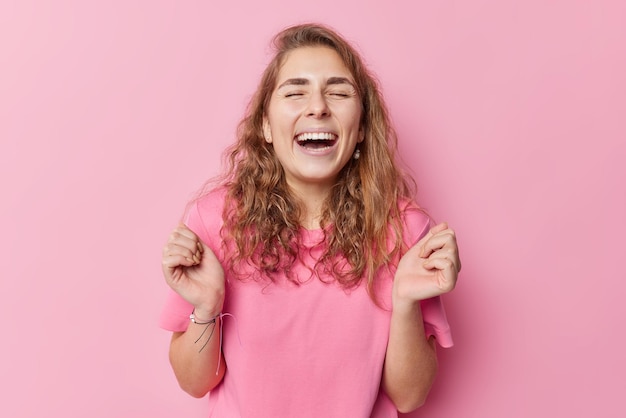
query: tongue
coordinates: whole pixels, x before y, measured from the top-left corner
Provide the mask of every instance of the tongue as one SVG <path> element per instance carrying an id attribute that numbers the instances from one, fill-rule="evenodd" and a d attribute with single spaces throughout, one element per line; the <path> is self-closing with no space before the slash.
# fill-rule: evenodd
<path id="1" fill-rule="evenodd" d="M 327 147 L 332 144 L 332 141 L 318 140 L 309 140 L 311 141 L 306 141 L 303 143 L 300 144 L 306 148 L 315 149 L 323 148 Z"/>

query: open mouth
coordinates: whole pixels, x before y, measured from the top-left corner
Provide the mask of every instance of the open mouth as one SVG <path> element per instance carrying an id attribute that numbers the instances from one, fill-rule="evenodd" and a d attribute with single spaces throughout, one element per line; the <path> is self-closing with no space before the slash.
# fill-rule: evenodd
<path id="1" fill-rule="evenodd" d="M 335 134 L 326 132 L 322 132 L 318 133 L 305 133 L 299 134 L 296 138 L 296 140 L 300 146 L 309 149 L 322 149 L 331 147 L 335 144 L 337 140 L 337 136 Z"/>

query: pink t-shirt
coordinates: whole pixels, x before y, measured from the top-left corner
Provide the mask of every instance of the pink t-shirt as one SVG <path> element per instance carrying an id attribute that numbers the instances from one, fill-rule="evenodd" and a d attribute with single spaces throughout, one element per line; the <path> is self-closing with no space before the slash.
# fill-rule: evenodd
<path id="1" fill-rule="evenodd" d="M 380 387 L 390 324 L 392 272 L 382 270 L 377 279 L 377 290 L 383 309 L 374 304 L 363 285 L 348 292 L 327 280 L 311 277 L 311 267 L 324 248 L 322 230 L 302 230 L 303 257 L 292 269 L 303 284 L 298 285 L 279 279 L 276 283 L 237 280 L 226 272 L 226 291 L 224 312 L 232 315 L 223 318 L 223 351 L 227 367 L 223 381 L 209 393 L 209 417 L 228 418 L 268 417 L 329 418 L 333 417 L 380 418 L 397 417 L 396 409 Z M 224 266 L 225 255 L 219 236 L 224 195 L 223 191 L 216 191 L 199 200 L 191 209 L 186 223 L 215 253 Z M 452 346 L 451 335 L 440 297 L 421 302 L 426 334 L 435 336 L 439 344 L 445 347 Z M 172 331 L 186 331 L 192 306 L 171 291 L 161 316 L 160 327 Z M 427 232 L 430 220 L 420 210 L 411 207 L 405 211 L 405 240 L 412 244 Z"/>

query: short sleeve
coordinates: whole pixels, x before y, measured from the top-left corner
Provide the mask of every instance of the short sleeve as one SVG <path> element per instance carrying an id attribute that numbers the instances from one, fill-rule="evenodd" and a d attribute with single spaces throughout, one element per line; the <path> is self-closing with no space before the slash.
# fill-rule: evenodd
<path id="1" fill-rule="evenodd" d="M 186 331 L 190 320 L 189 317 L 194 307 L 186 301 L 171 289 L 169 289 L 166 300 L 159 319 L 159 327 L 166 330 L 174 332 L 182 332 Z"/>
<path id="2" fill-rule="evenodd" d="M 435 297 L 421 301 L 421 307 L 425 330 L 426 337 L 434 336 L 439 345 L 445 348 L 453 347 L 453 341 L 446 314 L 441 297 Z"/>

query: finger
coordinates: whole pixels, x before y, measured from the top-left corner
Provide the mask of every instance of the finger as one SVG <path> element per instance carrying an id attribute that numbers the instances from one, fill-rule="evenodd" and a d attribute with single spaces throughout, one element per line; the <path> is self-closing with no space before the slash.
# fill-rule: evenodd
<path id="1" fill-rule="evenodd" d="M 446 222 L 442 222 L 432 227 L 418 242 L 419 243 L 423 243 L 427 241 L 433 236 L 442 231 L 448 228 L 448 226 Z"/>
<path id="2" fill-rule="evenodd" d="M 418 242 L 419 245 L 419 243 L 423 243 L 430 239 L 431 237 L 440 232 L 448 228 L 448 226 L 446 222 L 442 222 L 432 227 Z"/>
<path id="3" fill-rule="evenodd" d="M 163 257 L 168 256 L 176 255 L 180 255 L 191 260 L 199 261 L 201 257 L 201 254 L 195 246 L 190 248 L 186 245 L 179 245 L 171 242 L 163 247 Z"/>
<path id="4" fill-rule="evenodd" d="M 169 241 L 174 242 L 180 243 L 187 242 L 191 246 L 195 246 L 199 240 L 197 236 L 191 231 L 187 229 L 179 228 L 173 230 L 169 237 Z"/>
<path id="5" fill-rule="evenodd" d="M 423 263 L 424 268 L 431 270 L 452 270 L 456 271 L 456 267 L 451 259 L 445 258 L 430 258 Z"/>
<path id="6" fill-rule="evenodd" d="M 432 252 L 446 247 L 449 248 L 456 248 L 456 239 L 454 231 L 448 228 L 431 235 L 427 240 L 422 243 L 420 255 L 423 259 L 424 258 L 428 257 Z"/>
<path id="7" fill-rule="evenodd" d="M 199 245 L 200 239 L 193 231 L 183 224 L 179 224 L 177 228 L 176 227 L 170 236 L 170 238 L 175 240 L 179 239 L 183 241 L 180 242 L 187 242 L 191 245 L 196 245 L 200 251 L 201 249 L 201 245 Z"/>
<path id="8" fill-rule="evenodd" d="M 169 242 L 163 249 L 163 256 L 180 256 L 184 257 L 189 260 L 195 264 L 198 264 L 202 258 L 202 254 L 195 245 L 190 246 L 188 242 L 184 242 L 182 246 L 176 243 Z"/>
<path id="9" fill-rule="evenodd" d="M 203 250 L 198 238 L 194 233 L 189 230 L 181 230 L 177 227 L 170 235 L 168 242 L 168 246 L 177 246 L 188 249 L 192 253 L 199 257 L 200 257 Z"/>
<path id="10" fill-rule="evenodd" d="M 166 273 L 166 278 L 170 278 L 174 270 L 179 267 L 192 267 L 195 263 L 187 258 L 180 255 L 171 255 L 169 256 L 164 256 L 162 259 L 162 265 L 164 273 Z"/>
<path id="11" fill-rule="evenodd" d="M 442 248 L 431 253 L 426 261 L 431 260 L 444 259 L 450 261 L 454 267 L 455 271 L 460 271 L 460 260 L 456 251 L 456 248 L 453 249 L 449 248 Z"/>
<path id="12" fill-rule="evenodd" d="M 192 239 L 195 240 L 199 240 L 197 236 L 188 226 L 183 223 L 180 223 L 173 231 L 177 232 L 182 235 Z"/>
<path id="13" fill-rule="evenodd" d="M 184 237 L 186 237 L 193 240 L 199 252 L 202 253 L 204 252 L 206 247 L 200 238 L 188 227 L 182 223 L 174 230 L 179 234 Z"/>
<path id="14" fill-rule="evenodd" d="M 437 276 L 441 279 L 437 281 L 439 282 L 439 286 L 444 292 L 448 292 L 454 289 L 456 285 L 458 274 L 454 266 L 450 260 L 444 259 L 435 259 L 433 260 L 429 260 L 424 263 L 424 268 L 425 268 L 433 272 L 437 272 Z"/>
<path id="15" fill-rule="evenodd" d="M 201 253 L 203 254 L 207 252 L 212 252 L 208 246 L 201 240 L 198 240 L 198 241 L 197 245 Z"/>

